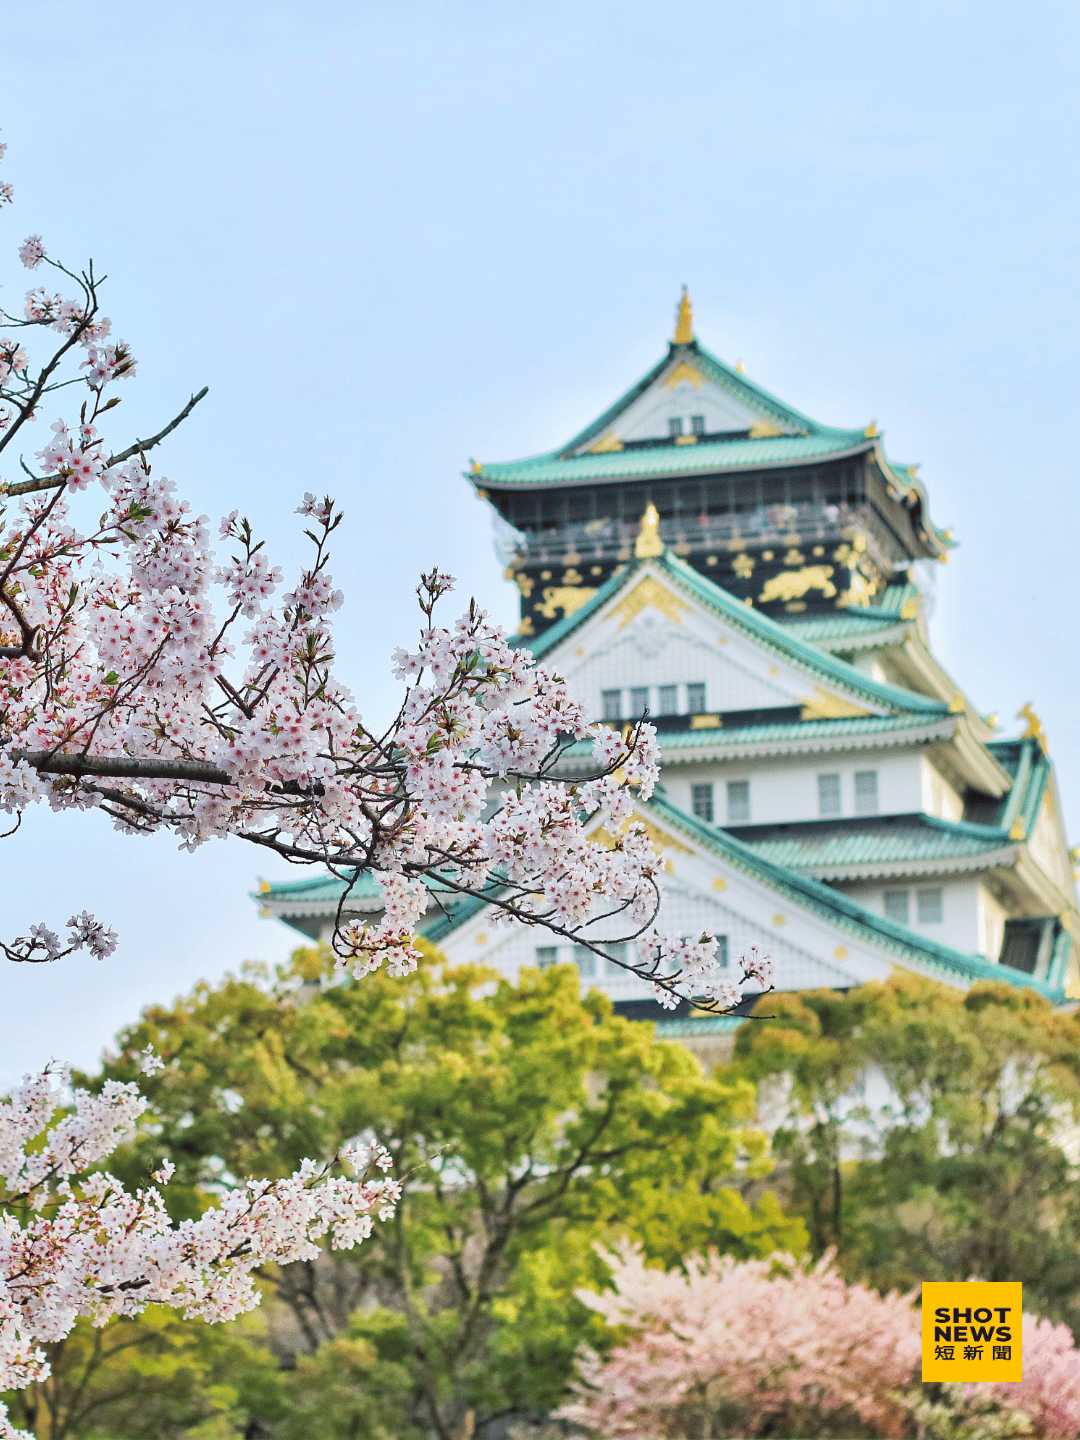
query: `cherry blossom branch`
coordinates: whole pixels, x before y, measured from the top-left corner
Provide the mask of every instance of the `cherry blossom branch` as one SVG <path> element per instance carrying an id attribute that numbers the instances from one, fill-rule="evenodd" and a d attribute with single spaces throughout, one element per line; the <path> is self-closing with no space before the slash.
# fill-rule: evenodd
<path id="1" fill-rule="evenodd" d="M 154 435 L 144 440 L 136 440 L 124 450 L 110 457 L 106 463 L 106 468 L 112 468 L 139 454 L 144 454 L 159 444 L 181 424 L 191 413 L 196 405 L 210 392 L 205 385 L 182 409 L 170 422 Z M 11 496 L 33 493 L 47 489 L 63 487 L 66 477 L 58 474 L 5 485 L 2 493 Z"/>
<path id="2" fill-rule="evenodd" d="M 31 289 L 23 320 L 0 314 L 0 410 L 4 445 L 45 399 L 73 382 L 87 387 L 76 423 L 56 418 L 28 479 L 5 487 L 0 514 L 0 808 L 18 816 L 28 805 L 96 809 L 132 836 L 170 830 L 187 849 L 232 835 L 293 863 L 323 866 L 344 881 L 331 945 L 340 965 L 360 977 L 382 966 L 399 975 L 417 964 L 416 930 L 429 906 L 452 894 L 484 901 L 497 923 L 547 928 L 638 976 L 664 1006 L 685 1000 L 716 1013 L 737 1005 L 746 979 L 768 985 L 763 962 L 750 962 L 737 983 L 720 972 L 715 938 L 661 937 L 654 928 L 661 904 L 662 864 L 635 812 L 657 782 L 658 752 L 654 728 L 643 721 L 625 735 L 595 724 L 558 674 L 511 645 L 475 601 L 448 627 L 436 615 L 455 582 L 436 568 L 422 576 L 417 591 L 422 623 L 416 649 L 395 651 L 392 666 L 404 689 L 396 715 L 380 732 L 369 727 L 336 669 L 333 617 L 344 601 L 330 574 L 330 544 L 344 517 L 332 498 L 306 494 L 298 512 L 312 551 L 290 591 L 246 519 L 232 511 L 217 531 L 229 558 L 214 557 L 207 517 L 194 515 L 168 479 L 152 474 L 146 452 L 175 429 L 207 392 L 201 390 L 156 437 L 109 450 L 100 428 L 119 401 L 112 388 L 134 375 L 135 359 L 99 313 L 99 279 L 92 266 L 78 274 L 48 256 L 39 237 L 29 237 L 19 255 L 31 270 L 44 264 L 75 286 L 74 299 Z M 12 959 L 41 961 L 71 952 L 43 925 L 4 948 Z M 348 912 L 349 895 L 366 872 L 383 893 L 382 915 L 367 925 Z M 590 746 L 594 763 L 586 777 L 566 778 L 562 762 L 570 746 Z M 63 339 L 35 370 L 26 347 L 52 331 Z M 104 495 L 104 513 L 79 520 L 91 488 Z"/>
<path id="3" fill-rule="evenodd" d="M 324 1164 L 308 1159 L 286 1180 L 249 1180 L 196 1220 L 172 1224 L 161 1195 L 175 1168 L 166 1158 L 150 1178 L 153 1183 L 132 1194 L 100 1167 L 144 1112 L 147 1104 L 136 1085 L 109 1081 L 98 1095 L 71 1088 L 68 1069 L 49 1067 L 0 1101 L 0 1358 L 0 1391 L 22 1388 L 48 1374 L 41 1344 L 64 1339 L 81 1315 L 100 1325 L 113 1316 L 138 1314 L 152 1302 L 212 1321 L 231 1319 L 259 1303 L 252 1272 L 271 1261 L 279 1265 L 317 1258 L 324 1237 L 337 1249 L 353 1248 L 371 1234 L 375 1221 L 392 1218 L 402 1185 L 385 1177 L 393 1159 L 383 1147 L 348 1146 Z M 11 1427 L 0 1404 L 0 1440 L 31 1440 Z M 165 1063 L 149 1048 L 141 1054 L 143 1073 L 152 1074 Z"/>

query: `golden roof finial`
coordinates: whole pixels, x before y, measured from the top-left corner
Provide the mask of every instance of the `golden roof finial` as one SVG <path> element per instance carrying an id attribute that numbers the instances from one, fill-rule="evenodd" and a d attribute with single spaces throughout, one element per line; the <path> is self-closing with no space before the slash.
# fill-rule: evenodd
<path id="1" fill-rule="evenodd" d="M 1027 726 L 1021 738 L 1032 738 L 1036 740 L 1045 753 L 1047 749 L 1047 742 L 1045 732 L 1041 721 L 1034 711 L 1030 702 L 1027 702 L 1017 714 L 1017 719 L 1021 718 L 1027 720 Z"/>
<path id="2" fill-rule="evenodd" d="M 673 340 L 673 344 L 682 345 L 693 343 L 694 338 L 692 310 L 686 285 L 682 287 L 681 297 L 677 310 L 677 321 Z"/>
<path id="3" fill-rule="evenodd" d="M 650 502 L 647 506 L 641 521 L 640 531 L 635 544 L 635 554 L 637 558 L 650 558 L 663 554 L 665 548 L 659 533 L 659 516 L 655 505 Z"/>

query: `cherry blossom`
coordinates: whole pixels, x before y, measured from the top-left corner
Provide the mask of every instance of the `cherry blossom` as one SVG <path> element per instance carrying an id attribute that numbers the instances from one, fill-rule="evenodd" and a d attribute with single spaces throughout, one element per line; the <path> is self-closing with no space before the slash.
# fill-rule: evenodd
<path id="1" fill-rule="evenodd" d="M 110 341 L 93 264 L 77 272 L 59 263 L 33 235 L 19 251 L 24 263 L 52 277 L 29 292 L 22 315 L 0 311 L 0 400 L 11 418 L 0 434 L 0 457 L 17 456 L 37 416 L 49 423 L 32 468 L 21 457 L 0 482 L 0 807 L 17 821 L 28 805 L 95 810 L 126 834 L 171 830 L 185 849 L 236 836 L 295 863 L 325 865 L 345 882 L 332 944 L 340 965 L 360 977 L 381 968 L 404 975 L 417 964 L 415 932 L 430 907 L 474 897 L 489 903 L 497 923 L 544 927 L 646 978 L 666 1007 L 688 1000 L 710 1010 L 730 1010 L 742 997 L 742 979 L 768 989 L 764 964 L 747 959 L 741 979 L 719 974 L 715 941 L 664 938 L 654 927 L 661 898 L 662 865 L 635 810 L 654 790 L 659 760 L 654 728 L 644 721 L 624 734 L 594 722 L 560 675 L 513 645 L 475 602 L 452 624 L 435 618 L 454 581 L 434 568 L 417 587 L 422 622 L 417 645 L 393 652 L 402 703 L 388 727 L 371 726 L 336 669 L 333 622 L 345 600 L 330 571 L 330 541 L 344 518 L 333 499 L 306 492 L 298 511 L 312 548 L 309 561 L 289 584 L 245 519 L 232 510 L 216 529 L 224 554 L 212 550 L 213 529 L 151 465 L 150 454 L 205 396 L 201 390 L 155 435 L 115 448 L 104 433 L 136 362 L 127 343 Z M 112 932 L 86 914 L 72 923 L 66 944 L 45 924 L 2 947 L 13 961 L 52 961 L 81 947 L 102 958 L 116 945 Z M 374 924 L 350 917 L 349 890 L 364 871 L 378 879 L 385 906 Z M 572 744 L 591 745 L 593 772 L 568 779 L 561 761 Z M 44 414 L 74 388 L 83 398 L 76 415 Z"/>
<path id="2" fill-rule="evenodd" d="M 152 1302 L 210 1321 L 226 1321 L 254 1307 L 260 1298 L 251 1275 L 258 1265 L 316 1259 L 320 1240 L 328 1237 L 332 1248 L 350 1249 L 369 1237 L 376 1219 L 390 1219 L 400 1193 L 399 1183 L 384 1176 L 391 1162 L 386 1150 L 357 1148 L 323 1166 L 307 1160 L 287 1180 L 249 1180 L 196 1220 L 172 1224 L 160 1194 L 175 1169 L 167 1158 L 153 1174 L 152 1184 L 132 1194 L 100 1167 L 143 1113 L 147 1104 L 135 1085 L 108 1080 L 99 1095 L 71 1087 L 66 1069 L 49 1069 L 29 1078 L 0 1104 L 0 1324 L 0 1391 L 21 1388 L 48 1375 L 42 1343 L 63 1340 L 81 1315 L 99 1326 L 115 1315 L 135 1315 Z M 29 1440 L 11 1427 L 0 1404 L 0 1440 Z M 342 1174 L 342 1162 L 358 1177 Z"/>
<path id="3" fill-rule="evenodd" d="M 612 1289 L 580 1292 L 578 1297 L 622 1337 L 603 1358 L 587 1348 L 579 1354 L 579 1380 L 562 1417 L 613 1440 L 646 1440 L 720 1433 L 757 1434 L 806 1420 L 807 1410 L 819 1422 L 848 1408 L 878 1435 L 910 1434 L 913 1417 L 920 1434 L 980 1433 L 955 1424 L 971 1406 L 996 1406 L 1016 1423 L 984 1434 L 1030 1434 L 1050 1440 L 1069 1440 L 1080 1432 L 1080 1353 L 1067 1326 L 1023 1314 L 1023 1381 L 1012 1383 L 972 1383 L 940 1387 L 947 1392 L 940 1416 L 930 1415 L 921 1381 L 921 1318 L 916 1293 L 882 1295 L 862 1284 L 847 1284 L 830 1254 L 813 1265 L 782 1254 L 738 1263 L 733 1257 L 688 1257 L 682 1270 L 665 1272 L 645 1263 L 640 1247 L 626 1246 L 602 1255 L 611 1270 Z"/>

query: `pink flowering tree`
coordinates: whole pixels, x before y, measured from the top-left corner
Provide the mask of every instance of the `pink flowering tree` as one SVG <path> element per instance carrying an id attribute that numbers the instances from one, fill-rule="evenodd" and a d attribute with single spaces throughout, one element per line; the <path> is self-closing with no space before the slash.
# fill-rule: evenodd
<path id="1" fill-rule="evenodd" d="M 209 1321 L 227 1320 L 253 1307 L 259 1299 L 251 1274 L 259 1265 L 314 1259 L 327 1236 L 334 1248 L 351 1248 L 369 1236 L 375 1219 L 392 1216 L 401 1186 L 379 1174 L 393 1163 L 385 1149 L 354 1146 L 322 1166 L 307 1160 L 288 1180 L 247 1182 L 198 1219 L 173 1225 L 160 1195 L 174 1167 L 164 1158 L 147 1188 L 131 1193 L 101 1167 L 146 1107 L 136 1085 L 109 1081 L 98 1095 L 71 1089 L 66 1071 L 45 1070 L 0 1102 L 0 1391 L 22 1388 L 49 1374 L 41 1343 L 64 1339 L 81 1315 L 100 1325 L 116 1315 L 136 1315 L 149 1303 L 165 1304 Z M 30 1440 L 12 1427 L 0 1403 L 0 1440 Z M 147 1051 L 142 1068 L 150 1074 L 164 1062 Z"/>
<path id="2" fill-rule="evenodd" d="M 892 1437 L 915 1430 L 927 1440 L 975 1440 L 1015 1434 L 1069 1440 L 1080 1434 L 1080 1353 L 1067 1326 L 1023 1315 L 1023 1380 L 1018 1383 L 921 1385 L 921 1321 L 917 1293 L 882 1295 L 862 1284 L 848 1284 L 837 1271 L 831 1253 L 812 1266 L 779 1254 L 766 1259 L 738 1262 L 731 1257 L 688 1258 L 684 1269 L 667 1272 L 646 1265 L 639 1248 L 627 1246 L 606 1255 L 613 1287 L 600 1293 L 581 1291 L 578 1298 L 602 1317 L 618 1340 L 604 1357 L 585 1349 L 579 1358 L 579 1380 L 562 1417 L 612 1440 L 707 1440 L 720 1435 L 850 1433 L 853 1416 L 860 1432 Z"/>
<path id="3" fill-rule="evenodd" d="M 582 1354 L 575 1399 L 564 1409 L 563 1416 L 613 1439 L 652 1440 L 657 1436 L 707 1437 L 726 1433 L 757 1434 L 766 1429 L 802 1435 L 807 1418 L 852 1412 L 879 1434 L 899 1434 L 905 1412 L 893 1393 L 910 1382 L 920 1362 L 920 1328 L 913 1296 L 882 1296 L 862 1285 L 849 1286 L 827 1257 L 810 1268 L 785 1255 L 738 1263 L 731 1257 L 687 1258 L 684 1271 L 665 1272 L 646 1265 L 640 1249 L 628 1246 L 604 1257 L 611 1269 L 613 1290 L 579 1293 L 579 1298 L 613 1327 L 625 1327 L 630 1337 L 602 1359 L 589 1351 Z"/>
<path id="4" fill-rule="evenodd" d="M 652 928 L 660 900 L 660 861 L 633 815 L 635 796 L 648 800 L 659 769 L 655 732 L 644 722 L 626 736 L 593 723 L 559 676 L 513 647 L 474 602 L 453 626 L 436 623 L 434 609 L 454 583 L 435 569 L 419 583 L 422 630 L 415 649 L 395 651 L 393 664 L 404 685 L 400 708 L 387 728 L 370 727 L 335 669 L 332 619 L 343 601 L 329 571 L 329 543 L 343 516 L 332 500 L 306 495 L 299 509 L 312 549 L 310 562 L 289 590 L 248 523 L 234 511 L 219 524 L 226 554 L 215 558 L 207 517 L 193 515 L 170 481 L 152 472 L 151 453 L 207 393 L 201 390 L 156 435 L 112 447 L 103 430 L 136 366 L 129 345 L 112 338 L 95 270 L 69 270 L 34 235 L 19 250 L 23 263 L 56 283 L 31 289 L 22 315 L 0 312 L 0 451 L 12 460 L 0 490 L 0 807 L 17 818 L 29 804 L 96 810 L 133 835 L 169 829 L 188 847 L 233 835 L 296 863 L 324 865 L 345 882 L 332 944 L 339 963 L 360 977 L 382 966 L 403 974 L 417 964 L 413 935 L 432 897 L 480 896 L 498 921 L 536 925 L 606 954 L 598 935 L 637 943 L 608 957 L 650 981 L 666 1007 L 687 999 L 710 1010 L 728 1010 L 743 991 L 719 971 L 714 937 L 664 939 Z M 80 947 L 107 956 L 116 937 L 89 914 L 72 917 L 65 939 L 43 924 L 2 947 L 12 961 L 53 960 Z M 378 924 L 349 920 L 349 889 L 365 870 L 381 884 L 385 904 Z M 594 773 L 573 783 L 558 778 L 565 747 L 583 740 L 592 746 Z M 60 400 L 70 405 L 28 464 L 22 457 L 33 427 Z M 742 979 L 769 988 L 769 961 L 756 955 L 744 959 Z M 592 839 L 602 823 L 610 845 Z"/>

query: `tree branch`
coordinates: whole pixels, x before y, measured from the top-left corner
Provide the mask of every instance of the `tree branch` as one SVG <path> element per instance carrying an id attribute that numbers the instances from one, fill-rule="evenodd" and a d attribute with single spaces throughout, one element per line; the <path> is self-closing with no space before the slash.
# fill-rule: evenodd
<path id="1" fill-rule="evenodd" d="M 234 786 L 235 780 L 230 773 L 207 761 L 144 757 L 112 756 L 96 757 L 79 754 L 56 753 L 51 751 L 13 751 L 9 752 L 14 760 L 24 762 L 40 773 L 67 775 L 162 780 L 176 780 Z"/>
<path id="2" fill-rule="evenodd" d="M 198 393 L 194 395 L 174 419 L 153 436 L 145 440 L 137 440 L 125 450 L 110 457 L 105 468 L 111 468 L 131 458 L 156 446 L 183 422 L 197 405 L 208 393 L 208 387 L 204 386 Z M 4 493 L 8 495 L 18 495 L 37 492 L 63 486 L 66 482 L 66 476 L 55 475 L 7 485 Z"/>

